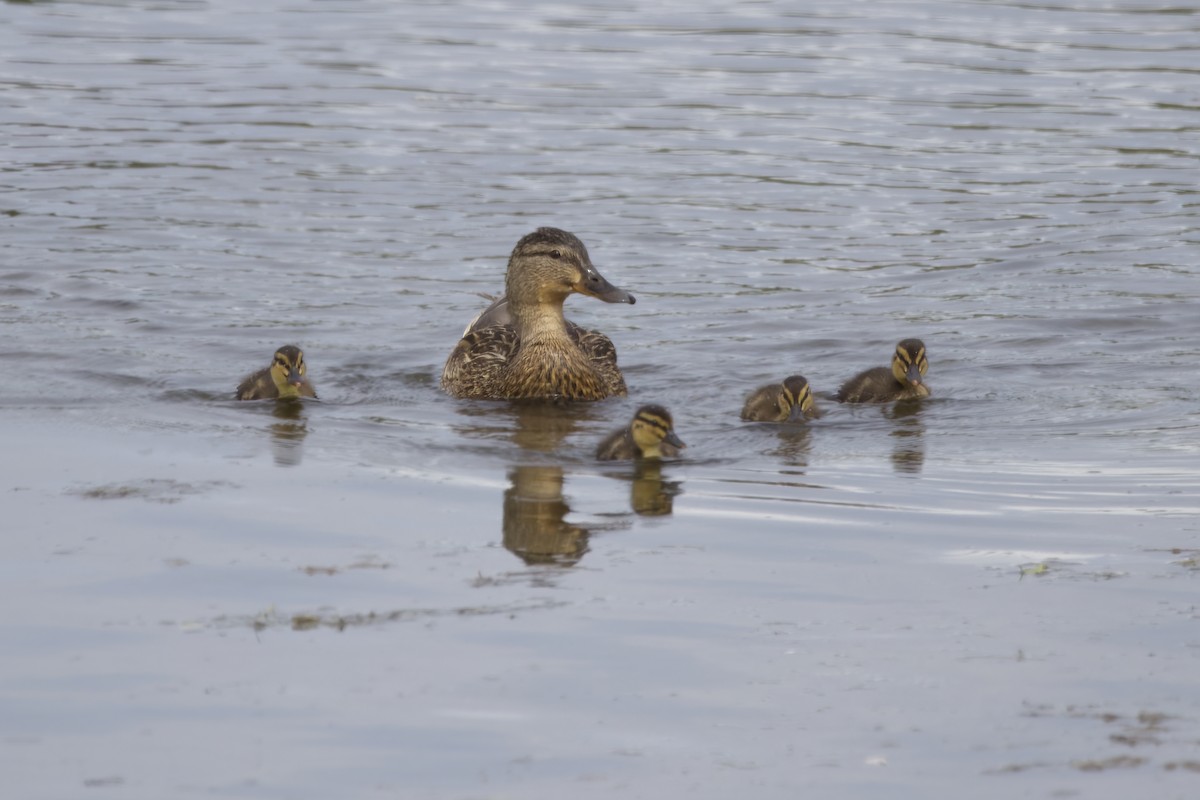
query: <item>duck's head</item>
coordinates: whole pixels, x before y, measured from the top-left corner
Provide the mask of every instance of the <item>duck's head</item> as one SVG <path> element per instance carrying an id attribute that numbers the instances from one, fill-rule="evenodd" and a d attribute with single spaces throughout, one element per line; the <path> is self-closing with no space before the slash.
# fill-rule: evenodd
<path id="1" fill-rule="evenodd" d="M 306 373 L 306 368 L 302 351 L 297 346 L 285 345 L 276 351 L 270 371 L 272 379 L 281 397 L 296 397 Z"/>
<path id="2" fill-rule="evenodd" d="M 599 273 L 592 263 L 584 245 L 574 234 L 555 228 L 543 227 L 525 236 L 518 242 L 510 256 L 506 278 L 506 294 L 513 305 L 546 304 L 561 304 L 570 293 L 577 292 L 595 297 L 610 303 L 636 303 L 633 295 L 613 285 Z"/>
<path id="3" fill-rule="evenodd" d="M 780 408 L 789 412 L 788 420 L 795 420 L 799 419 L 812 408 L 814 403 L 810 386 L 806 378 L 800 375 L 792 375 L 783 381 L 778 401 Z"/>
<path id="4" fill-rule="evenodd" d="M 914 387 L 921 396 L 928 396 L 930 391 L 923 379 L 929 368 L 925 346 L 920 339 L 905 339 L 897 344 L 891 367 L 894 376 L 901 384 Z"/>
<path id="5" fill-rule="evenodd" d="M 637 410 L 630 427 L 634 443 L 643 457 L 654 458 L 662 458 L 661 446 L 664 442 L 680 449 L 686 447 L 673 430 L 673 421 L 669 412 L 661 406 L 652 404 L 643 406 Z"/>

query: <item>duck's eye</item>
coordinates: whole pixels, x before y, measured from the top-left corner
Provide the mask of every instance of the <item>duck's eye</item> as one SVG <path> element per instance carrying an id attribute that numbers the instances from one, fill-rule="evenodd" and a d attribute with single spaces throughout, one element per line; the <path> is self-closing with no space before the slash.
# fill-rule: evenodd
<path id="1" fill-rule="evenodd" d="M 551 257 L 556 260 L 561 260 L 562 256 L 561 252 L 556 249 L 550 252 Z"/>

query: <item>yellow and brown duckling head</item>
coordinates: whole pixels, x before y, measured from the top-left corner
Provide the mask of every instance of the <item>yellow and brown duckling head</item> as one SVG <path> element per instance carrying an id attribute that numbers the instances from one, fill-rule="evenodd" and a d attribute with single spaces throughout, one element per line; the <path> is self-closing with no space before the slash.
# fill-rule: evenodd
<path id="1" fill-rule="evenodd" d="M 915 391 L 917 396 L 929 396 L 930 391 L 924 382 L 924 376 L 928 371 L 929 365 L 923 340 L 909 338 L 898 343 L 891 364 L 892 373 L 897 382 Z"/>
<path id="2" fill-rule="evenodd" d="M 770 422 L 798 422 L 817 415 L 810 386 L 806 378 L 800 375 L 791 375 L 780 384 L 769 384 L 758 389 L 747 398 L 741 414 L 743 420 Z"/>
<path id="3" fill-rule="evenodd" d="M 270 370 L 273 381 L 281 396 L 298 396 L 300 388 L 304 384 L 307 370 L 302 351 L 297 346 L 287 345 L 277 350 Z"/>
<path id="4" fill-rule="evenodd" d="M 247 377 L 237 388 L 237 399 L 242 400 L 281 398 L 317 397 L 311 382 L 306 377 L 307 371 L 302 350 L 293 345 L 285 345 L 276 351 L 270 366 Z"/>
<path id="5" fill-rule="evenodd" d="M 672 417 L 666 409 L 659 405 L 650 404 L 639 407 L 628 427 L 615 432 L 602 441 L 597 451 L 597 459 L 602 460 L 657 459 L 676 456 L 687 445 L 674 433 Z"/>
<path id="6" fill-rule="evenodd" d="M 613 285 L 603 277 L 592 263 L 584 243 L 571 233 L 557 228 L 542 227 L 519 240 L 510 256 L 506 277 L 506 296 L 513 314 L 519 315 L 521 308 L 551 305 L 560 307 L 569 294 L 576 292 L 594 297 L 610 303 L 636 303 L 633 295 Z"/>

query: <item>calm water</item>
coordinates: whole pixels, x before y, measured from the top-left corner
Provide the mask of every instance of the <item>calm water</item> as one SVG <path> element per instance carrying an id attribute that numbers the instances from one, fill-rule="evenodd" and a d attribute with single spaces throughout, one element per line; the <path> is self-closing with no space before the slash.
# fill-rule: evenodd
<path id="1" fill-rule="evenodd" d="M 1195 578 L 1200 567 L 1200 268 L 1200 7 L 1146 3 L 916 1 L 911 3 L 589 4 L 166 1 L 0 4 L 0 340 L 3 534 L 0 550 L 0 768 L 14 797 L 845 797 L 1195 797 L 1200 788 L 1200 635 Z M 631 397 L 564 409 L 450 400 L 436 387 L 441 365 L 464 325 L 502 285 L 505 260 L 517 238 L 542 224 L 575 231 L 608 279 L 638 296 L 636 307 L 569 300 L 572 319 L 607 332 L 618 347 Z M 827 400 L 843 378 L 886 361 L 896 340 L 915 335 L 928 343 L 934 397 L 916 406 L 843 408 Z M 651 400 L 672 408 L 687 457 L 661 466 L 597 465 L 590 457 L 597 440 Z M 287 408 L 231 402 L 233 386 L 285 342 L 303 346 L 322 401 Z M 736 411 L 751 388 L 801 371 L 824 397 L 825 417 L 800 430 L 740 424 Z"/>

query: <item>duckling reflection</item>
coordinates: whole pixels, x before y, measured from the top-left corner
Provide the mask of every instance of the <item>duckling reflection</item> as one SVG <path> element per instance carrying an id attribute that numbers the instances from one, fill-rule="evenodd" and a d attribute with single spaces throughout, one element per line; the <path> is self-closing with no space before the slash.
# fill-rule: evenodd
<path id="1" fill-rule="evenodd" d="M 662 474 L 662 462 L 658 460 L 640 460 L 634 463 L 634 470 L 631 477 L 630 500 L 631 509 L 636 514 L 643 516 L 665 516 L 672 514 L 674 497 L 682 492 L 679 481 L 664 481 Z"/>
<path id="2" fill-rule="evenodd" d="M 807 426 L 793 425 L 779 426 L 776 435 L 780 444 L 770 453 L 781 458 L 785 464 L 802 470 L 806 468 L 812 444 L 812 430 Z"/>
<path id="3" fill-rule="evenodd" d="M 895 423 L 890 434 L 893 438 L 893 448 L 891 459 L 895 472 L 909 474 L 921 473 L 925 456 L 924 441 L 924 425 L 920 416 L 922 405 L 918 400 L 904 400 L 897 402 L 892 408 L 884 410 L 884 415 Z"/>
<path id="4" fill-rule="evenodd" d="M 303 441 L 308 434 L 306 417 L 303 404 L 295 400 L 278 400 L 271 412 L 280 421 L 270 425 L 272 453 L 276 465 L 286 467 L 295 466 L 301 463 L 303 452 Z"/>
<path id="5" fill-rule="evenodd" d="M 546 564 L 575 565 L 588 550 L 589 529 L 565 521 L 570 508 L 563 495 L 564 475 L 562 467 L 549 465 L 512 466 L 508 474 L 511 485 L 505 492 L 503 506 L 503 546 L 530 565 Z"/>

